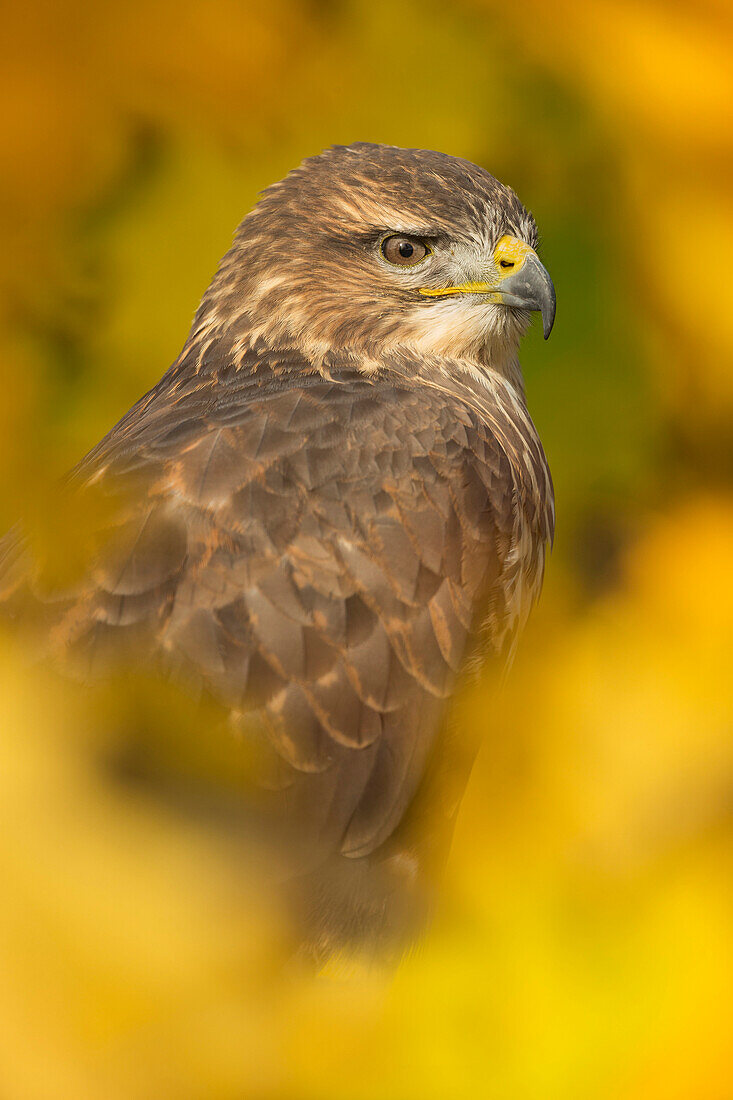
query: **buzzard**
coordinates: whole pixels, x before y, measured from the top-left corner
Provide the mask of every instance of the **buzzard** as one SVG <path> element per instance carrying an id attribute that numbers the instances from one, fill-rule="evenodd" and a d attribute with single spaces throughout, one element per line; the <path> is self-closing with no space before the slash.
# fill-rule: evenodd
<path id="1" fill-rule="evenodd" d="M 261 813 L 288 852 L 287 875 L 301 914 L 303 941 L 320 956 L 345 942 L 379 945 L 401 943 L 414 927 L 470 767 L 472 738 L 451 721 L 449 702 L 459 682 L 488 659 L 506 663 L 539 590 L 554 519 L 552 484 L 543 451 L 526 406 L 517 348 L 534 311 L 540 311 L 547 338 L 556 313 L 553 285 L 537 254 L 537 225 L 512 190 L 468 161 L 431 151 L 358 143 L 310 158 L 268 190 L 242 222 L 202 301 L 183 349 L 171 367 L 73 471 L 68 490 L 80 515 L 90 501 L 82 571 L 71 583 L 49 582 L 48 567 L 15 532 L 0 547 L 0 598 L 5 621 L 41 625 L 44 653 L 85 679 L 106 675 L 115 661 L 155 669 L 215 698 L 245 741 L 256 742 L 268 766 Z"/>

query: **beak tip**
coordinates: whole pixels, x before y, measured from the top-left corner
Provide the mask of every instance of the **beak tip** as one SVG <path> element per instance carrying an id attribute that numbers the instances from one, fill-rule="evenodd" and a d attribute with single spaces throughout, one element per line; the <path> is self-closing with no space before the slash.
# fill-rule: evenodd
<path id="1" fill-rule="evenodd" d="M 542 318 L 544 339 L 548 339 L 554 326 L 556 311 L 556 296 L 554 286 L 549 276 L 543 267 L 543 272 L 545 276 L 546 280 L 544 292 L 541 296 L 541 314 Z"/>
<path id="2" fill-rule="evenodd" d="M 554 304 L 551 311 L 542 310 L 543 332 L 544 340 L 548 340 L 554 326 L 555 316 Z"/>

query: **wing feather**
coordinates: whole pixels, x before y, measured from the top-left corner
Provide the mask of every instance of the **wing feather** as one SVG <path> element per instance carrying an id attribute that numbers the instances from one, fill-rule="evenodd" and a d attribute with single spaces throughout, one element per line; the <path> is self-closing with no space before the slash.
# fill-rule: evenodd
<path id="1" fill-rule="evenodd" d="M 213 369 L 188 379 L 175 372 L 134 408 L 78 469 L 74 491 L 83 494 L 91 481 L 114 501 L 119 517 L 104 526 L 81 588 L 59 608 L 51 639 L 63 657 L 81 657 L 86 675 L 116 653 L 158 663 L 218 696 L 244 727 L 263 732 L 291 778 L 284 786 L 289 805 L 320 845 L 350 856 L 364 855 L 384 843 L 398 825 L 425 774 L 444 709 L 477 628 L 477 611 L 500 583 L 515 521 L 515 485 L 507 456 L 476 412 L 456 398 L 399 377 L 376 382 L 347 369 L 325 381 L 291 355 L 285 362 L 262 356 L 246 370 Z M 8 563 L 0 580 L 0 592 L 18 591 L 17 540 L 0 549 Z M 30 588 L 43 568 L 37 563 L 24 566 Z"/>

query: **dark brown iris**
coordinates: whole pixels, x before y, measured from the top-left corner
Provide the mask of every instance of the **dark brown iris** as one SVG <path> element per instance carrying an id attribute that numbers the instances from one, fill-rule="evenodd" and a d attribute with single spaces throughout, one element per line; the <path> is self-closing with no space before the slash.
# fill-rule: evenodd
<path id="1" fill-rule="evenodd" d="M 400 266 L 412 266 L 423 260 L 429 251 L 426 244 L 418 238 L 414 237 L 397 235 L 387 238 L 382 245 L 382 252 L 386 260 L 392 264 Z"/>

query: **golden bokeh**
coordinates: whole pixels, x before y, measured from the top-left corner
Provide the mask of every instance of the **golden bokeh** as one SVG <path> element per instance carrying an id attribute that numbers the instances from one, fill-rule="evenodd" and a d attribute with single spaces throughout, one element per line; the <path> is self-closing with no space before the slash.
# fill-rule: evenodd
<path id="1" fill-rule="evenodd" d="M 539 219 L 542 256 L 557 286 L 559 318 L 548 345 L 533 328 L 523 354 L 530 406 L 556 477 L 558 533 L 543 596 L 505 687 L 481 681 L 462 703 L 466 721 L 481 726 L 484 744 L 462 807 L 438 913 L 428 934 L 392 975 L 336 960 L 316 981 L 282 968 L 289 935 L 274 898 L 253 894 L 246 850 L 225 816 L 190 808 L 236 797 L 235 766 L 221 737 L 199 745 L 178 700 L 157 706 L 173 723 L 148 751 L 148 782 L 131 781 L 120 730 L 135 708 L 113 690 L 91 695 L 34 668 L 8 639 L 0 639 L 0 958 L 0 1095 L 9 1100 L 374 1100 L 461 1100 L 728 1100 L 733 1094 L 733 876 L 733 500 L 730 463 L 733 396 L 733 13 L 723 0 L 555 2 L 336 0 L 109 0 L 26 0 L 3 6 L 0 160 L 0 346 L 4 399 L 0 405 L 0 527 L 24 516 L 40 523 L 55 482 L 175 359 L 204 286 L 259 190 L 326 144 L 363 140 L 435 148 L 477 161 L 514 187 Z M 142 685 L 139 706 L 156 708 Z"/>

